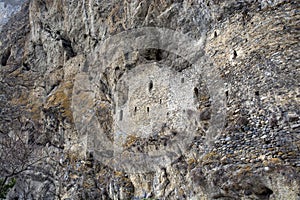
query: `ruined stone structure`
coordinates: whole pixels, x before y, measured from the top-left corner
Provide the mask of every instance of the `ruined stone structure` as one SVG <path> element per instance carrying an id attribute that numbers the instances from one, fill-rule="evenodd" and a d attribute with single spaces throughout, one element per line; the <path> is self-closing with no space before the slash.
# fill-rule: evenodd
<path id="1" fill-rule="evenodd" d="M 218 199 L 266 199 L 270 200 L 281 199 L 298 200 L 300 196 L 300 108 L 299 71 L 299 3 L 295 0 L 244 0 L 240 1 L 196 0 L 153 1 L 125 0 L 27 0 L 22 7 L 2 28 L 0 35 L 0 180 L 16 178 L 16 184 L 7 195 L 7 199 Z"/>

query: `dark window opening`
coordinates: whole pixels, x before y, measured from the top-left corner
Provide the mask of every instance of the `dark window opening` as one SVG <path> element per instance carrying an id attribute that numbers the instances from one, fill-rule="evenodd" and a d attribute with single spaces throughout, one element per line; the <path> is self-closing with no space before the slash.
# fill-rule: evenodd
<path id="1" fill-rule="evenodd" d="M 255 95 L 258 96 L 259 96 L 259 91 L 255 91 Z"/>
<path id="2" fill-rule="evenodd" d="M 134 113 L 138 112 L 137 111 L 137 107 L 134 108 Z"/>
<path id="3" fill-rule="evenodd" d="M 162 104 L 162 99 L 160 99 L 160 104 Z"/>
<path id="4" fill-rule="evenodd" d="M 198 97 L 199 96 L 199 92 L 197 87 L 195 87 L 194 90 L 195 97 Z"/>
<path id="5" fill-rule="evenodd" d="M 168 141 L 164 140 L 163 145 L 166 146 L 167 146 L 167 142 Z"/>
<path id="6" fill-rule="evenodd" d="M 120 113 L 120 121 L 122 121 L 123 117 L 123 110 L 121 110 Z"/>
<path id="7" fill-rule="evenodd" d="M 181 83 L 184 83 L 184 78 L 181 78 Z"/>
<path id="8" fill-rule="evenodd" d="M 179 133 L 177 131 L 171 131 L 172 136 L 175 136 Z"/>
<path id="9" fill-rule="evenodd" d="M 217 36 L 217 32 L 215 30 L 214 35 L 215 39 Z"/>
<path id="10" fill-rule="evenodd" d="M 147 112 L 148 114 L 150 110 L 148 106 L 147 108 Z"/>
<path id="11" fill-rule="evenodd" d="M 149 84 L 149 91 L 150 93 L 153 88 L 153 81 L 151 80 Z"/>
<path id="12" fill-rule="evenodd" d="M 234 49 L 233 54 L 233 58 L 234 60 L 237 56 L 237 53 Z"/>
<path id="13" fill-rule="evenodd" d="M 225 92 L 226 97 L 228 97 L 228 91 Z"/>

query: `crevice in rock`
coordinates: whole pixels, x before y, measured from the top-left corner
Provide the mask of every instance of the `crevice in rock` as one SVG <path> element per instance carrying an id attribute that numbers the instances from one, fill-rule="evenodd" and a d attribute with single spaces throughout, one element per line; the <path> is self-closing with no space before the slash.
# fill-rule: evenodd
<path id="1" fill-rule="evenodd" d="M 24 68 L 21 68 L 25 71 L 29 71 L 31 68 L 27 62 L 23 62 L 22 67 Z"/>
<path id="2" fill-rule="evenodd" d="M 62 45 L 67 55 L 67 59 L 72 58 L 70 57 L 75 57 L 77 54 L 74 50 L 72 46 L 72 44 L 70 40 L 71 39 L 69 39 L 66 37 L 61 37 Z"/>
<path id="3" fill-rule="evenodd" d="M 6 66 L 7 64 L 7 62 L 11 54 L 11 49 L 9 48 L 7 49 L 3 52 L 1 60 L 1 64 L 2 66 Z"/>
<path id="4" fill-rule="evenodd" d="M 273 192 L 273 191 L 267 187 L 264 186 L 262 189 L 261 187 L 259 191 L 254 191 L 255 195 L 259 197 L 259 198 L 264 200 L 268 200 L 271 194 L 272 196 Z"/>
<path id="5" fill-rule="evenodd" d="M 50 94 L 59 86 L 60 82 L 59 80 L 58 82 L 57 82 L 52 85 L 47 93 L 47 96 Z"/>

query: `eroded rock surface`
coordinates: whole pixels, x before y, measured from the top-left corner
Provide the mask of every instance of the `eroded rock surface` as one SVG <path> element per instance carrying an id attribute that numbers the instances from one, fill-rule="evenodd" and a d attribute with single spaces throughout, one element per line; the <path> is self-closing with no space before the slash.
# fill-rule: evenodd
<path id="1" fill-rule="evenodd" d="M 215 1 L 197 0 L 166 1 L 126 0 L 117 1 L 75 0 L 29 0 L 2 28 L 0 35 L 0 127 L 1 141 L 15 141 L 14 146 L 25 148 L 23 161 L 16 160 L 13 156 L 1 156 L 1 170 L 0 177 L 17 177 L 17 183 L 8 195 L 8 199 L 243 199 L 285 199 L 298 200 L 300 196 L 300 99 L 299 82 L 300 78 L 299 63 L 299 5 L 297 1 L 273 0 Z"/>

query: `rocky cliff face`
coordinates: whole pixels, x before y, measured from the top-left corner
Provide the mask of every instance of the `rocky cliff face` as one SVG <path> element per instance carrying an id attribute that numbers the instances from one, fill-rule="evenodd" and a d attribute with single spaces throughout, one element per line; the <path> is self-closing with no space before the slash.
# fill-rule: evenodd
<path id="1" fill-rule="evenodd" d="M 244 199 L 300 199 L 300 142 L 299 39 L 299 3 L 295 1 L 276 0 L 214 1 L 199 0 L 157 1 L 124 0 L 120 1 L 72 0 L 30 0 L 2 29 L 1 35 L 0 96 L 0 129 L 2 145 L 1 162 L 1 178 L 17 177 L 17 183 L 8 195 L 8 199 Z M 11 145 L 5 145 L 8 141 L 13 141 Z"/>
<path id="2" fill-rule="evenodd" d="M 12 0 L 14 1 L 6 0 L 1 0 L 0 3 L 0 31 L 2 27 L 5 23 L 7 23 L 11 16 L 13 15 L 20 10 L 21 6 L 24 2 L 24 0 Z"/>

